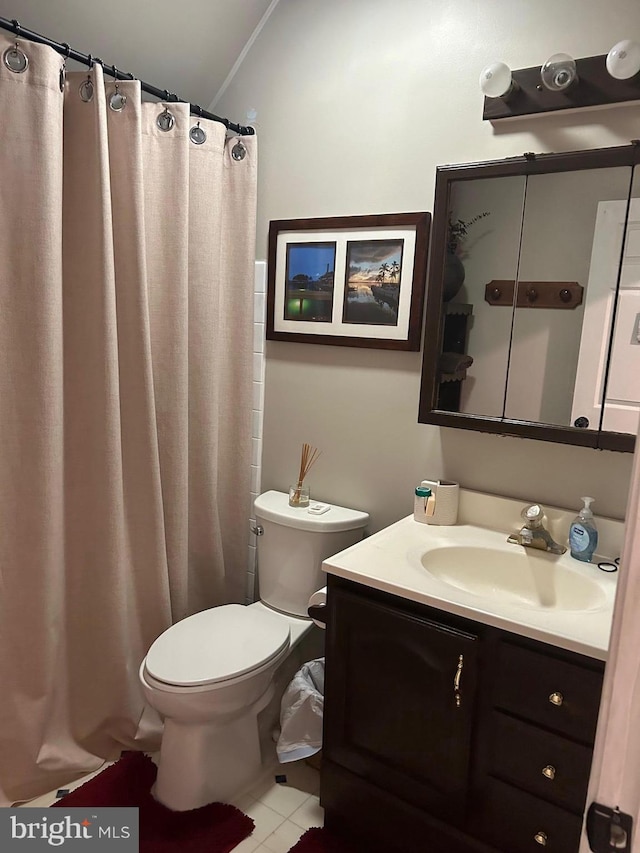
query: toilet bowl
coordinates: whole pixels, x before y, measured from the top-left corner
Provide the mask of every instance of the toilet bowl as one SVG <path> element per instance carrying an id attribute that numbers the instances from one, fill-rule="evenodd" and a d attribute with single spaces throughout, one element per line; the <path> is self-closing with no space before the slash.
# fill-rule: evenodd
<path id="1" fill-rule="evenodd" d="M 288 508 L 288 494 L 270 491 L 255 500 L 255 516 L 262 534 L 258 538 L 259 589 L 267 589 L 269 599 L 246 606 L 237 604 L 222 605 L 197 613 L 169 627 L 152 645 L 140 667 L 139 678 L 147 702 L 165 718 L 154 795 L 164 805 L 176 811 L 190 810 L 217 801 L 228 801 L 258 779 L 262 767 L 258 715 L 274 697 L 273 676 L 301 637 L 312 628 L 312 620 L 303 617 L 310 594 L 322 584 L 321 560 L 360 539 L 369 515 L 333 506 L 323 514 L 329 518 L 309 516 L 303 508 Z"/>

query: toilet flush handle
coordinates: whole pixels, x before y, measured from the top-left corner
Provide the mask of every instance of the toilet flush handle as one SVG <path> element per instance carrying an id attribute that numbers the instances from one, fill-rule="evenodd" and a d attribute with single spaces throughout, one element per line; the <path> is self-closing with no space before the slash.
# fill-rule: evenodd
<path id="1" fill-rule="evenodd" d="M 251 527 L 251 532 L 257 536 L 262 536 L 264 533 L 264 528 L 260 525 L 256 525 Z"/>

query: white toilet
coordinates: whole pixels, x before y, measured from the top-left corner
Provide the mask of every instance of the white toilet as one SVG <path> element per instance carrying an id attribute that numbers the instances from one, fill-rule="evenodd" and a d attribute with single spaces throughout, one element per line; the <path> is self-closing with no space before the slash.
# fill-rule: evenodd
<path id="1" fill-rule="evenodd" d="M 325 584 L 321 561 L 361 539 L 369 514 L 332 505 L 321 505 L 319 515 L 314 501 L 309 508 L 290 508 L 287 494 L 271 491 L 257 497 L 254 507 L 258 533 L 258 570 L 260 601 L 248 606 L 234 604 L 219 606 L 191 616 L 171 626 L 152 645 L 140 667 L 139 675 L 147 702 L 165 718 L 154 796 L 170 809 L 182 811 L 233 798 L 260 775 L 261 755 L 257 716 L 273 697 L 275 671 L 313 623 L 307 616 L 307 604 L 312 593 Z"/>

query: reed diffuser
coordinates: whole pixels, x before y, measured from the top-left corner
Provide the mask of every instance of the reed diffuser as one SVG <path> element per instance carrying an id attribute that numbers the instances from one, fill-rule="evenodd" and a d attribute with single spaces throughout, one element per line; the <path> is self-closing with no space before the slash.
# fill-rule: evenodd
<path id="1" fill-rule="evenodd" d="M 304 480 L 312 466 L 318 458 L 320 453 L 317 449 L 305 442 L 302 447 L 300 466 L 297 483 L 289 487 L 289 506 L 296 507 L 308 506 L 310 499 L 309 487 L 304 484 Z"/>

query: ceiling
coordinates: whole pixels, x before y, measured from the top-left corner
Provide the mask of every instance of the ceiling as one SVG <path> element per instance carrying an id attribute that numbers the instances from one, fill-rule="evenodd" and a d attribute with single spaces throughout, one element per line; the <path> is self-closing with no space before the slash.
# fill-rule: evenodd
<path id="1" fill-rule="evenodd" d="M 21 25 L 56 41 L 65 42 L 78 51 L 91 54 L 161 89 L 167 89 L 182 98 L 207 109 L 216 96 L 256 29 L 276 5 L 277 0 L 182 0 L 178 3 L 167 0 L 109 0 L 105 3 L 94 0 L 0 0 L 0 16 L 13 20 L 17 18 Z M 244 122 L 244 117 L 229 116 L 233 120 Z"/>

